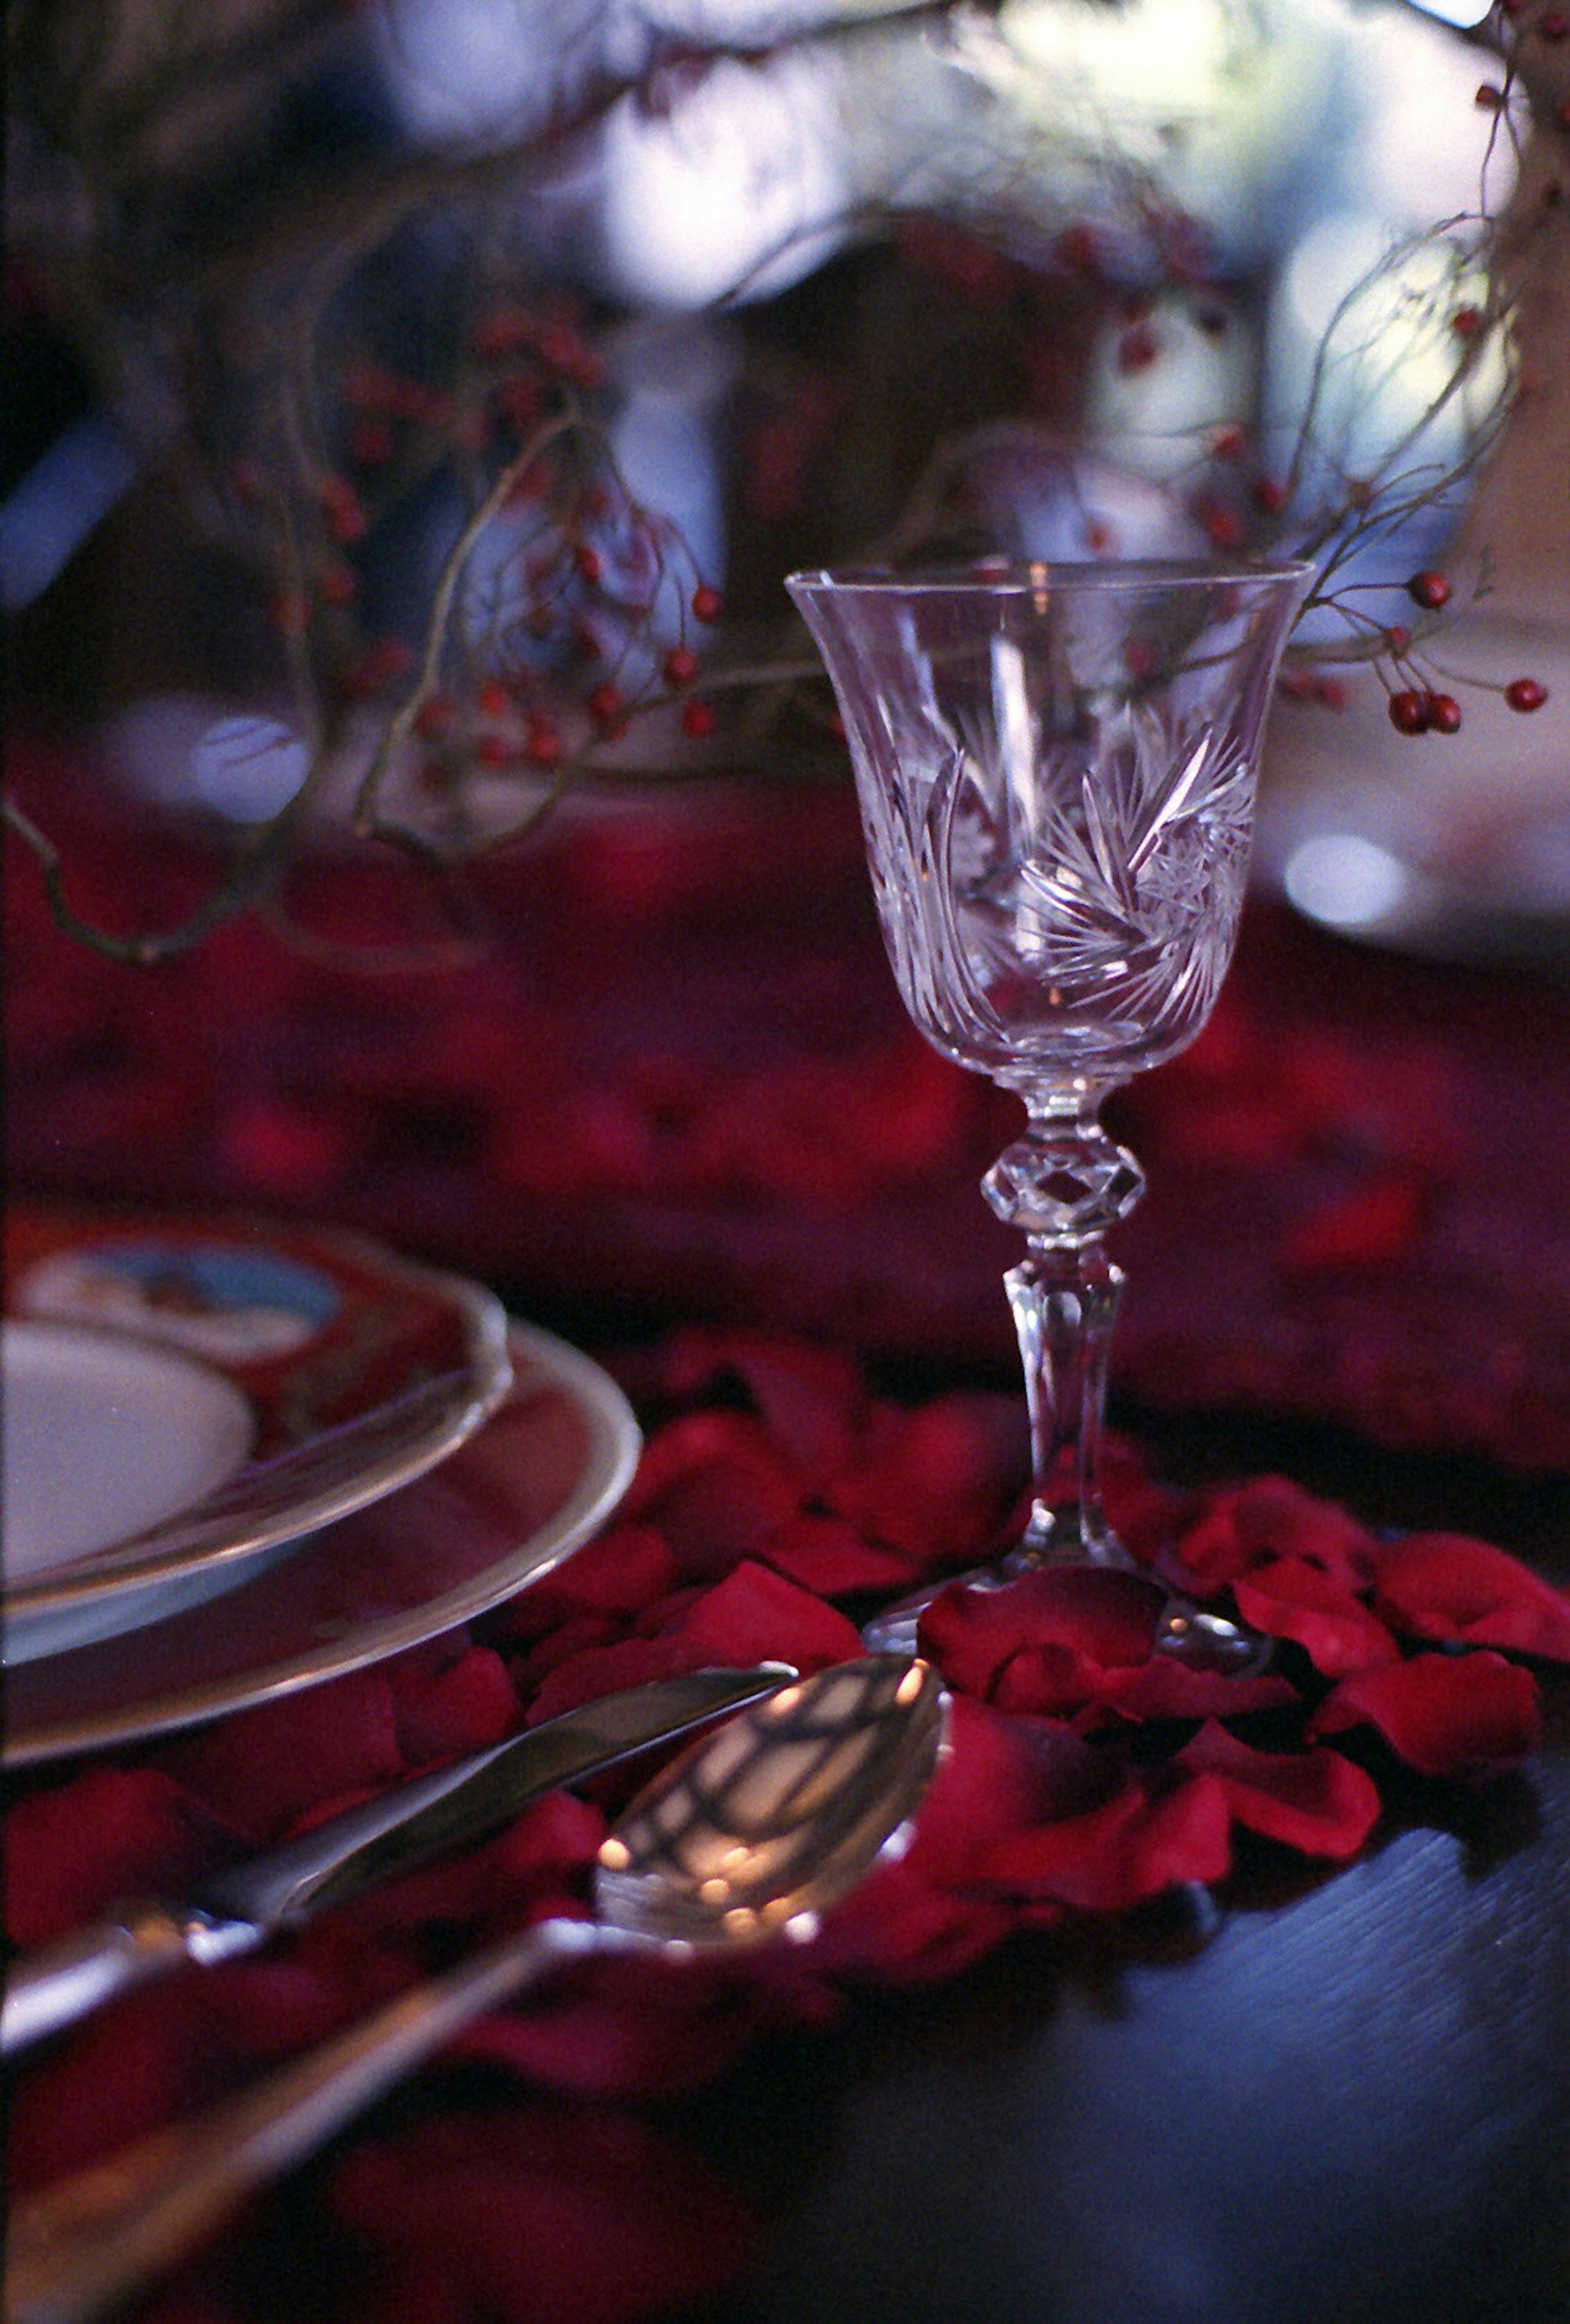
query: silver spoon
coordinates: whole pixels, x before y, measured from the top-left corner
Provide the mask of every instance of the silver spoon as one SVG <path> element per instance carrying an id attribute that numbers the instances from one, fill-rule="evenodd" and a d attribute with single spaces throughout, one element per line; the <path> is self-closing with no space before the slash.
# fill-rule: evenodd
<path id="1" fill-rule="evenodd" d="M 636 1796 L 602 1847 L 595 1883 L 595 1919 L 545 1921 L 406 1993 L 224 2106 L 157 2134 L 13 2209 L 8 2231 L 6 2324 L 82 2324 L 185 2253 L 251 2191 L 300 2163 L 461 2027 L 574 1959 L 642 1947 L 674 1959 L 814 1934 L 822 1914 L 882 1858 L 900 1852 L 943 1747 L 947 1698 L 929 1666 L 906 1656 L 869 1656 L 794 1683 L 734 1718 L 674 1763 Z"/>

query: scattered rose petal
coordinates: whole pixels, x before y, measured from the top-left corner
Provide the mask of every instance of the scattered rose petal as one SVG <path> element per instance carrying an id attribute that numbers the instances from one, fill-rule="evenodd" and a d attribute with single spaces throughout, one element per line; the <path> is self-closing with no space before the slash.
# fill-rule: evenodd
<path id="1" fill-rule="evenodd" d="M 4 1895 L 5 1932 L 19 1946 L 40 1945 L 95 1917 L 114 1901 L 188 1880 L 229 1850 L 224 1829 L 182 1785 L 159 1769 L 104 1766 L 17 1801 L 9 1812 L 5 1833 Z"/>
<path id="2" fill-rule="evenodd" d="M 1086 1700 L 1095 1691 L 1103 1671 L 1141 1664 L 1149 1657 L 1164 1597 L 1159 1588 L 1140 1575 L 1114 1568 L 1067 1567 L 1038 1568 L 996 1589 L 955 1585 L 940 1593 L 922 1613 L 919 1641 L 949 1684 L 984 1700 L 1006 1692 L 1009 1708 L 1051 1715 Z"/>
<path id="3" fill-rule="evenodd" d="M 1407 1662 L 1359 1672 L 1341 1681 L 1310 1722 L 1311 1734 L 1328 1734 L 1364 1722 L 1373 1725 L 1399 1757 L 1421 1772 L 1438 1776 L 1468 1775 L 1515 1766 L 1535 1747 L 1541 1730 L 1538 1691 L 1530 1674 L 1490 1650 L 1479 1650 L 1457 1655 L 1421 1653 Z"/>
<path id="4" fill-rule="evenodd" d="M 808 1486 L 836 1474 L 851 1462 L 864 1397 L 859 1369 L 849 1352 L 765 1334 L 688 1330 L 675 1336 L 666 1357 L 665 1376 L 669 1392 L 678 1397 L 709 1391 L 732 1374 L 743 1385 L 769 1434 Z"/>
<path id="5" fill-rule="evenodd" d="M 1510 1649 L 1554 1660 L 1570 1662 L 1570 1599 L 1514 1558 L 1482 1541 L 1450 1534 L 1409 1535 L 1381 1549 L 1375 1571 L 1374 1609 L 1390 1627 L 1406 1636 Z"/>
<path id="6" fill-rule="evenodd" d="M 1379 1790 L 1370 1775 L 1338 1752 L 1324 1748 L 1287 1753 L 1255 1750 L 1213 1720 L 1178 1755 L 1187 1768 L 1217 1775 L 1224 1784 L 1234 1820 L 1251 1830 L 1316 1857 L 1343 1858 L 1354 1854 L 1367 1838 L 1380 1814 Z"/>
<path id="7" fill-rule="evenodd" d="M 758 1560 L 805 1588 L 827 1598 L 875 1591 L 893 1597 L 909 1586 L 913 1572 L 908 1557 L 872 1541 L 841 1517 L 804 1514 L 792 1517 L 759 1543 Z"/>
<path id="8" fill-rule="evenodd" d="M 1298 1558 L 1281 1557 L 1255 1567 L 1233 1584 L 1237 1605 L 1246 1623 L 1273 1637 L 1292 1639 L 1303 1646 L 1316 1668 L 1330 1677 L 1399 1660 L 1399 1650 L 1391 1635 L 1349 1591 L 1316 1566 Z"/>
<path id="9" fill-rule="evenodd" d="M 628 2114 L 519 2097 L 503 2107 L 454 2113 L 349 2154 L 335 2172 L 328 2200 L 344 2226 L 390 2260 L 399 2273 L 406 2258 L 429 2271 L 439 2260 L 462 2295 L 454 2313 L 494 2318 L 502 2324 L 623 2324 L 714 2301 L 731 2286 L 753 2253 L 757 2223 L 744 2199 L 669 2131 Z M 363 2312 L 383 2313 L 377 2298 Z"/>
<path id="10" fill-rule="evenodd" d="M 1338 1505 L 1313 1497 L 1289 1479 L 1265 1475 L 1241 1485 L 1216 1489 L 1204 1500 L 1195 1519 L 1185 1528 L 1173 1556 L 1183 1586 L 1199 1592 L 1224 1585 L 1272 1559 L 1288 1558 L 1318 1566 L 1348 1587 L 1357 1587 L 1369 1578 L 1375 1545 L 1370 1533 Z"/>
<path id="11" fill-rule="evenodd" d="M 404 1761 L 411 1766 L 457 1757 L 501 1740 L 513 1728 L 518 1714 L 517 1696 L 500 1655 L 492 1648 L 471 1646 L 444 1669 L 434 1674 L 403 1672 L 390 1665 L 387 1674 L 392 1687 L 398 1744 Z"/>
<path id="12" fill-rule="evenodd" d="M 1271 1670 L 1247 1676 L 1192 1668 L 1168 1653 L 1157 1653 L 1141 1666 L 1104 1674 L 1098 1689 L 1098 1700 L 1110 1710 L 1137 1723 L 1214 1718 L 1227 1719 L 1292 1704 L 1298 1700 L 1297 1690 L 1286 1677 Z"/>
<path id="13" fill-rule="evenodd" d="M 1021 1400 L 1002 1394 L 953 1393 L 936 1397 L 912 1411 L 884 1406 L 870 1423 L 862 1458 L 825 1489 L 827 1505 L 876 1540 L 910 1554 L 919 1571 L 984 1556 L 1027 1479 L 1027 1440 Z"/>
<path id="14" fill-rule="evenodd" d="M 384 1671 L 370 1669 L 345 1674 L 319 1686 L 258 1705 L 164 1747 L 164 1764 L 226 1821 L 258 1844 L 279 1834 L 319 1802 L 368 1788 L 378 1788 L 405 1771 L 399 1749 L 392 1691 Z"/>
<path id="15" fill-rule="evenodd" d="M 1020 1831 L 999 1842 L 989 1854 L 989 1876 L 1003 1892 L 1041 1896 L 1090 1912 L 1119 1912 L 1149 1899 L 1175 1883 L 1218 1881 L 1231 1868 L 1231 1808 L 1227 1787 L 1219 1776 L 1204 1771 L 1186 1775 L 1153 1793 L 1131 1778 L 1112 1800 L 1088 1814 Z"/>

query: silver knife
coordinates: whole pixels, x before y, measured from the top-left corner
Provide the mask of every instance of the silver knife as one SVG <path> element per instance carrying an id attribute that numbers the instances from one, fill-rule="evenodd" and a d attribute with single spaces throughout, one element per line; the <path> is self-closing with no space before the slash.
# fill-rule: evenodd
<path id="1" fill-rule="evenodd" d="M 788 1664 L 770 1663 L 747 1669 L 714 1668 L 653 1682 L 610 1694 L 356 1807 L 275 1849 L 205 1877 L 180 1900 L 129 1903 L 103 1922 L 18 1959 L 8 1970 L 0 2017 L 0 2053 L 9 2055 L 79 2019 L 107 2000 L 188 1962 L 206 1966 L 256 1949 L 274 1933 L 504 1822 L 537 1795 L 600 1770 L 771 1693 L 798 1674 Z"/>

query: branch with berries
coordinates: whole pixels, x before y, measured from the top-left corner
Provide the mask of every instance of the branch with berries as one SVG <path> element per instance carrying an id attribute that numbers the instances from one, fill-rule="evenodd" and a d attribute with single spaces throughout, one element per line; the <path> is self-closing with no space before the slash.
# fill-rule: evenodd
<path id="1" fill-rule="evenodd" d="M 511 147 L 419 156 L 318 206 L 319 235 L 265 220 L 232 252 L 200 244 L 189 272 L 166 287 L 147 266 L 145 208 L 117 197 L 147 176 L 165 126 L 224 73 L 216 40 L 97 104 L 86 96 L 114 9 L 101 0 L 77 12 L 100 36 L 74 57 L 79 138 L 71 161 L 88 198 L 59 259 L 65 306 L 88 331 L 110 388 L 135 384 L 202 535 L 253 579 L 304 771 L 283 807 L 230 835 L 210 895 L 179 926 L 122 936 L 76 910 L 60 852 L 32 815 L 6 801 L 10 827 L 38 859 L 59 921 L 79 940 L 130 963 L 183 953 L 225 919 L 274 901 L 290 862 L 321 817 L 444 870 L 530 835 L 575 791 L 702 779 L 761 761 L 842 754 L 816 656 L 778 604 L 744 636 L 678 523 L 633 489 L 616 454 L 605 342 L 619 320 L 549 277 L 531 240 L 530 204 L 577 140 L 632 84 L 595 84 Z M 1230 419 L 1197 430 L 1191 463 L 1171 490 L 1218 554 L 1308 556 L 1319 579 L 1281 682 L 1288 692 L 1334 706 L 1349 664 L 1374 669 L 1400 733 L 1455 734 L 1466 685 L 1488 685 L 1523 715 L 1547 699 L 1538 677 L 1460 680 L 1444 658 L 1450 622 L 1482 588 L 1444 568 L 1369 570 L 1399 549 L 1413 517 L 1454 509 L 1497 447 L 1528 379 L 1516 356 L 1515 319 L 1546 249 L 1563 254 L 1564 13 L 1532 0 L 1499 0 L 1491 32 L 1501 69 L 1477 92 L 1501 146 L 1519 148 L 1528 111 L 1551 164 L 1505 212 L 1451 219 L 1390 252 L 1334 311 L 1288 440 Z M 1114 279 L 1094 231 L 1071 222 L 1043 241 L 1002 203 L 958 220 L 900 212 L 856 220 L 859 247 L 916 276 L 915 309 L 937 311 L 940 293 L 1018 338 L 1002 367 L 1021 395 L 1072 422 L 1052 318 L 1065 310 L 1113 323 L 1119 368 L 1143 374 L 1162 356 L 1152 290 Z M 862 417 L 834 359 L 876 369 L 880 344 L 870 327 L 844 333 L 814 367 L 767 346 L 754 373 L 741 501 L 755 539 L 787 560 L 896 558 L 920 547 L 971 436 L 937 445 L 892 505 L 844 529 L 805 522 L 814 502 L 866 512 L 834 479 L 882 469 L 883 399 Z M 1202 236 L 1135 164 L 1112 152 L 1101 160 L 1163 285 L 1208 312 Z M 1370 317 L 1390 310 L 1434 372 L 1424 400 L 1362 466 L 1345 457 L 1341 417 L 1389 361 Z M 278 1 L 236 54 L 241 80 L 331 31 L 327 0 Z M 48 12 L 22 7 L 23 46 L 54 39 Z M 1094 529 L 1085 553 L 1115 556 L 1116 541 Z M 896 337 L 911 303 L 880 310 Z M 652 104 L 660 60 L 642 76 Z"/>

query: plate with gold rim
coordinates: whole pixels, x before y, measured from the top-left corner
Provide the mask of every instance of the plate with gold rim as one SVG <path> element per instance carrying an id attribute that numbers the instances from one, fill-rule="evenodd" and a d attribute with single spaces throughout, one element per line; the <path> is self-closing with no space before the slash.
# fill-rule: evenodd
<path id="1" fill-rule="evenodd" d="M 138 1628 L 23 1664 L 7 1674 L 4 1762 L 12 1767 L 42 1763 L 183 1729 L 295 1694 L 426 1644 L 492 1610 L 551 1572 L 604 1526 L 631 1483 L 642 1438 L 623 1391 L 593 1360 L 546 1332 L 513 1323 L 509 1336 L 513 1381 L 500 1406 L 458 1449 L 409 1483 L 320 1529 L 295 1556 L 253 1569 L 223 1595 Z"/>
<path id="2" fill-rule="evenodd" d="M 256 1563 L 285 1556 L 315 1530 L 398 1489 L 455 1452 L 496 1408 L 511 1382 L 507 1316 L 485 1287 L 399 1257 L 365 1238 L 226 1214 L 209 1217 L 17 1204 L 5 1219 L 4 1560 L 0 1612 L 8 1669 L 155 1619 L 233 1588 Z"/>

